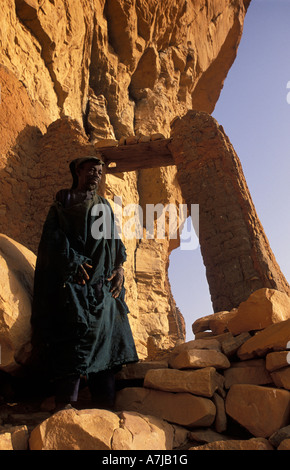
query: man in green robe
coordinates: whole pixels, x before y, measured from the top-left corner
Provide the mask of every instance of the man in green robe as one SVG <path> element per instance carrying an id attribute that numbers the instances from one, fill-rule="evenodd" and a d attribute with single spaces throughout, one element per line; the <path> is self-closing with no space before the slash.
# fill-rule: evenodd
<path id="1" fill-rule="evenodd" d="M 81 376 L 86 377 L 91 393 L 93 402 L 96 407 L 113 407 L 115 393 L 114 374 L 123 364 L 139 361 L 128 319 L 128 308 L 125 302 L 124 271 L 122 266 L 126 259 L 126 250 L 116 231 L 113 212 L 108 201 L 97 194 L 104 164 L 98 155 L 73 160 L 70 165 L 73 181 L 72 188 L 59 191 L 45 221 L 39 247 L 35 275 L 34 294 L 32 314 L 33 340 L 34 347 L 41 352 L 42 366 L 55 382 L 56 407 L 60 408 L 77 400 Z"/>

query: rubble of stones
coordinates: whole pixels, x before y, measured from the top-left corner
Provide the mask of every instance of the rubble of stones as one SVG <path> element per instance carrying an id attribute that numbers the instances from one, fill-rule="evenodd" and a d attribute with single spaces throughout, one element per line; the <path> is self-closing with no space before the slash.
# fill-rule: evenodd
<path id="1" fill-rule="evenodd" d="M 221 312 L 203 317 L 195 321 L 192 327 L 195 339 L 177 345 L 159 361 L 145 361 L 125 366 L 117 377 L 118 391 L 114 410 L 91 409 L 86 403 L 86 387 L 82 392 L 78 407 L 53 413 L 53 396 L 39 404 L 39 409 L 29 409 L 30 404 L 5 403 L 0 408 L 0 448 L 12 450 L 171 450 L 175 449 L 202 450 L 290 450 L 290 299 L 285 293 L 265 288 L 254 292 L 240 307 L 229 312 Z"/>

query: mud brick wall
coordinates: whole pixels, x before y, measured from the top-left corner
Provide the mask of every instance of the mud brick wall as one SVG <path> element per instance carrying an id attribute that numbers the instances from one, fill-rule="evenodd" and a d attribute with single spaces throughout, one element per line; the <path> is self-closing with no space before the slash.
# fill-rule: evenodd
<path id="1" fill-rule="evenodd" d="M 257 289 L 267 287 L 290 293 L 289 286 L 282 273 L 271 250 L 269 243 L 257 214 L 245 179 L 240 161 L 223 129 L 216 120 L 206 113 L 194 111 L 189 111 L 184 117 L 173 124 L 171 150 L 178 168 L 177 177 L 187 204 L 200 204 L 200 215 L 199 236 L 201 249 L 213 304 L 214 311 L 230 310 L 238 305 Z"/>

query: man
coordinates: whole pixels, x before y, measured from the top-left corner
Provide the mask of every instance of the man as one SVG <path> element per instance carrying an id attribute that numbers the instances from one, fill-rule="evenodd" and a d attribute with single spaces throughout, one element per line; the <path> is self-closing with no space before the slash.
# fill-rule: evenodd
<path id="1" fill-rule="evenodd" d="M 113 408 L 115 392 L 114 374 L 123 364 L 139 361 L 127 316 L 128 308 L 124 299 L 125 292 L 123 264 L 126 259 L 126 250 L 120 238 L 116 236 L 113 212 L 107 200 L 97 194 L 102 175 L 104 163 L 99 155 L 76 159 L 70 165 L 73 181 L 71 189 L 65 189 L 58 192 L 54 203 L 51 207 L 44 225 L 36 265 L 32 319 L 34 348 L 40 352 L 43 364 L 56 384 L 56 408 L 60 409 L 77 401 L 80 378 L 83 376 L 87 378 L 94 406 Z M 93 224 L 100 218 L 103 226 L 111 226 L 111 232 L 94 237 Z M 94 211 L 95 207 L 101 207 L 104 211 Z"/>

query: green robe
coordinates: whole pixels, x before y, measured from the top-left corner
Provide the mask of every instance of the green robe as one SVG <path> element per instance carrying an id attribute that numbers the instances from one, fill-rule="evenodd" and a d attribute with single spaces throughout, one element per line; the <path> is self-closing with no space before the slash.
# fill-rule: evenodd
<path id="1" fill-rule="evenodd" d="M 124 299 L 125 293 L 124 285 L 118 298 L 114 299 L 110 291 L 111 282 L 107 281 L 115 267 L 126 260 L 126 250 L 120 238 L 114 234 L 114 216 L 110 205 L 106 199 L 95 194 L 93 198 L 67 207 L 57 200 L 51 207 L 44 225 L 41 240 L 39 245 L 35 276 L 33 307 L 32 311 L 33 343 L 43 362 L 43 368 L 47 369 L 51 378 L 62 377 L 73 374 L 85 375 L 115 368 L 123 364 L 139 361 L 127 315 L 129 311 Z M 100 203 L 106 205 L 108 210 L 104 212 L 111 217 L 111 237 L 93 238 L 91 231 L 93 223 L 100 219 L 91 214 L 92 206 Z M 74 277 L 80 264 L 85 262 L 93 266 L 90 272 L 90 280 L 83 286 L 74 282 Z M 70 190 L 62 190 L 68 194 Z"/>

